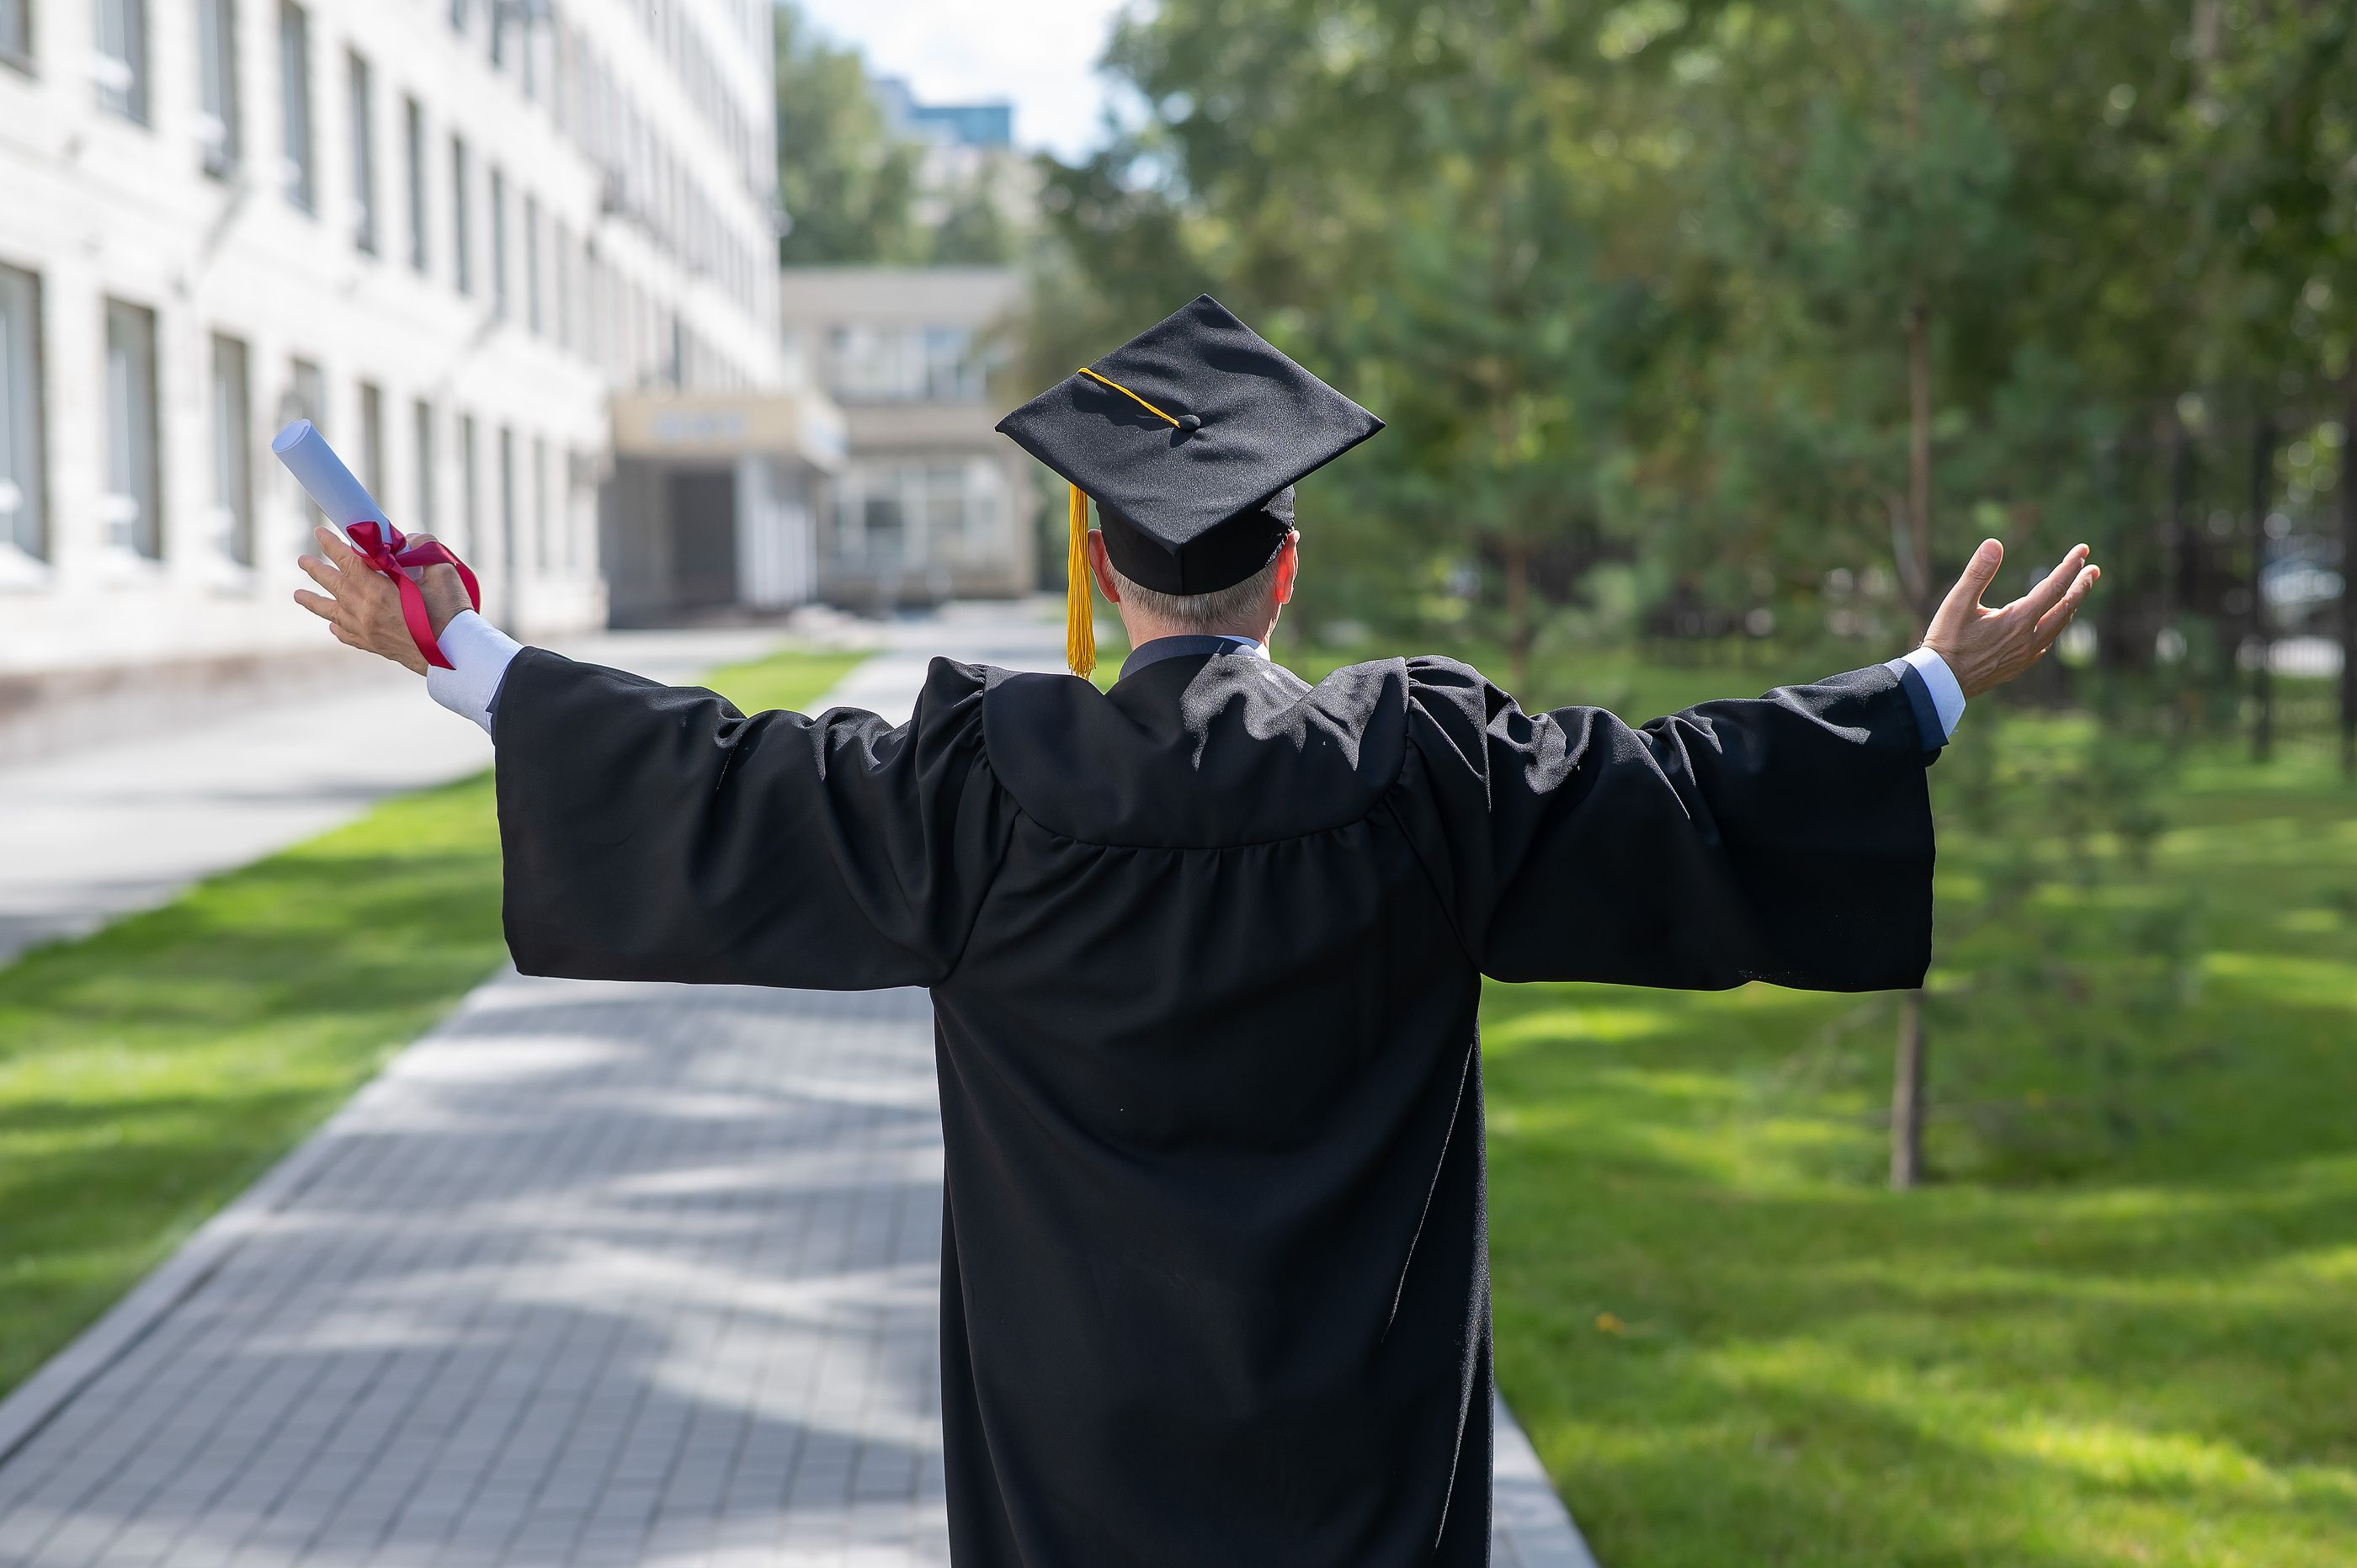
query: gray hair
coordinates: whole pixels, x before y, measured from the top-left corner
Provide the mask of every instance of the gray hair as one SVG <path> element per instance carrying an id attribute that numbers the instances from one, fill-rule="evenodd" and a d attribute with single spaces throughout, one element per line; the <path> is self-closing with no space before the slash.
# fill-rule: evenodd
<path id="1" fill-rule="evenodd" d="M 1200 633 L 1231 630 L 1257 621 L 1273 595 L 1280 553 L 1252 576 L 1227 587 L 1205 594 L 1178 595 L 1147 588 L 1132 582 L 1114 569 L 1113 574 L 1122 603 L 1135 607 L 1157 619 Z"/>

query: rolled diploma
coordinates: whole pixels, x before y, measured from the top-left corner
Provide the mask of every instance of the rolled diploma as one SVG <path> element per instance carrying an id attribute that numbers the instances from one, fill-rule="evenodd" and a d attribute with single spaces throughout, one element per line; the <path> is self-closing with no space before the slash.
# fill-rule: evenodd
<path id="1" fill-rule="evenodd" d="M 272 443 L 272 450 L 322 513 L 341 532 L 362 521 L 390 522 L 374 499 L 345 465 L 309 419 L 299 419 L 281 431 Z"/>

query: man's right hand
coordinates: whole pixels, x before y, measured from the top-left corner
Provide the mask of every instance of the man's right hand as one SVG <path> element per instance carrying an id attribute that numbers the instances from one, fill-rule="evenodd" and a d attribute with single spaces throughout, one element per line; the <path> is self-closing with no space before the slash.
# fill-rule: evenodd
<path id="1" fill-rule="evenodd" d="M 422 675 L 428 669 L 408 631 L 395 585 L 375 573 L 334 528 L 317 527 L 314 534 L 325 559 L 306 555 L 298 564 L 327 593 L 295 592 L 296 601 L 328 623 L 334 635 L 349 646 L 373 652 Z M 440 564 L 425 567 L 420 583 L 431 628 L 437 639 L 456 614 L 469 607 L 464 585 L 452 566 Z M 432 542 L 431 534 L 409 535 L 412 545 Z"/>
<path id="2" fill-rule="evenodd" d="M 2001 566 L 2004 547 L 1993 538 L 1982 543 L 1933 618 L 1921 641 L 1946 662 L 1967 699 L 2018 677 L 2041 658 L 2061 634 L 2100 576 L 2100 569 L 2087 561 L 2088 546 L 2075 545 L 2049 576 L 2021 597 L 1999 609 L 1986 609 L 1979 602 Z"/>

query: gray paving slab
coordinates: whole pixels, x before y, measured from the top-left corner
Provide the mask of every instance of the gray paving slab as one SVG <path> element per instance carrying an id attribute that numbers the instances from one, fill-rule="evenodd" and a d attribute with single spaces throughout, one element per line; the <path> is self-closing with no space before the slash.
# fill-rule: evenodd
<path id="1" fill-rule="evenodd" d="M 928 1002 L 920 992 L 842 994 L 543 981 L 507 973 L 489 983 L 0 1408 L 0 1565 L 12 1568 L 488 1568 L 561 1563 L 632 1568 L 899 1568 L 947 1563 L 936 1332 L 942 1157 Z M 895 630 L 899 647 L 861 667 L 839 695 L 905 712 L 929 640 L 1006 662 L 1052 663 L 1058 628 L 1000 612 Z M 1590 1560 L 1511 1415 L 1500 1406 L 1496 1561 L 1518 1568 L 1587 1568 Z"/>

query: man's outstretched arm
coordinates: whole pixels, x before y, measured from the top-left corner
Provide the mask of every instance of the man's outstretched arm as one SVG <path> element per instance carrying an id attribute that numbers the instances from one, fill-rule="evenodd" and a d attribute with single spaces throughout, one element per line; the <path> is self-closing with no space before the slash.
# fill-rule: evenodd
<path id="1" fill-rule="evenodd" d="M 601 978 L 780 984 L 836 989 L 934 983 L 954 961 L 1010 826 L 1003 800 L 980 768 L 982 671 L 937 660 L 909 723 L 898 725 L 856 709 L 746 715 L 711 691 L 657 683 L 517 645 L 468 610 L 454 572 L 430 568 L 424 584 L 429 618 L 452 668 L 429 673 L 436 698 L 485 725 L 498 705 L 498 790 L 507 938 L 526 972 Z M 426 672 L 402 621 L 397 590 L 323 529 L 320 555 L 302 564 L 325 593 L 296 596 L 344 641 Z"/>
<path id="2" fill-rule="evenodd" d="M 2029 669 L 2059 636 L 2098 576 L 2079 547 L 2022 600 L 1993 611 L 1979 603 L 2003 556 L 1993 540 L 1983 546 L 1932 624 L 1924 653 L 1746 701 L 1709 703 L 1635 728 L 1593 707 L 1530 714 L 1464 667 L 1437 662 L 1417 669 L 1413 729 L 1436 807 L 1415 828 L 1475 961 L 1498 978 L 1597 980 L 1689 988 L 1727 986 L 1753 978 L 1814 989 L 1875 989 L 1916 984 L 1929 958 L 1933 839 L 1924 768 L 1968 697 Z M 1951 679 L 1955 689 L 1943 703 L 1933 688 Z"/>

